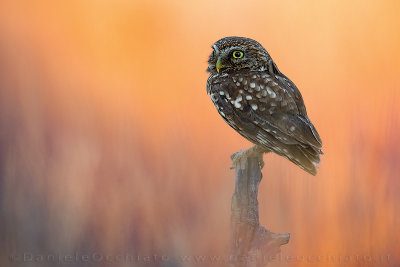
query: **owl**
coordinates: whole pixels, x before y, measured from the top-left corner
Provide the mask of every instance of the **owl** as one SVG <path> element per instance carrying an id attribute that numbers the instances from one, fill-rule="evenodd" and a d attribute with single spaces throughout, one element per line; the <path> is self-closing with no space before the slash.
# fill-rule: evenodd
<path id="1" fill-rule="evenodd" d="M 264 47 L 256 41 L 248 38 L 240 37 L 226 37 L 217 41 L 212 47 L 213 51 L 209 58 L 207 71 L 210 75 L 207 81 L 207 92 L 222 118 L 227 123 L 241 135 L 265 151 L 271 151 L 289 160 L 312 175 L 316 175 L 316 168 L 320 160 L 322 141 L 317 131 L 308 117 L 302 96 L 295 84 L 280 71 Z"/>

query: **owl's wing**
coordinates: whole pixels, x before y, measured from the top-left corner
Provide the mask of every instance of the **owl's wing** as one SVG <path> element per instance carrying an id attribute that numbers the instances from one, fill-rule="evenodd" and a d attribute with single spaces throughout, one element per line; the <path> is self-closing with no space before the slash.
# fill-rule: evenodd
<path id="1" fill-rule="evenodd" d="M 300 97 L 297 101 L 293 91 L 287 88 L 276 78 L 267 73 L 248 72 L 250 73 L 238 73 L 231 76 L 224 77 L 210 81 L 210 96 L 223 119 L 233 128 L 244 137 L 256 144 L 261 145 L 290 160 L 312 174 L 316 175 L 316 166 L 320 161 L 319 154 L 321 154 L 322 143 L 317 132 L 305 112 L 304 104 Z"/>
<path id="2" fill-rule="evenodd" d="M 304 103 L 300 93 L 296 86 L 290 80 L 285 77 L 270 77 L 270 79 L 260 79 L 258 83 L 260 87 L 259 92 L 255 94 L 255 98 L 247 101 L 250 106 L 249 114 L 254 120 L 254 122 L 261 126 L 271 130 L 272 134 L 281 137 L 281 142 L 289 144 L 296 144 L 310 145 L 319 150 L 322 146 L 322 142 L 317 131 L 309 119 L 307 115 Z"/>
<path id="3" fill-rule="evenodd" d="M 267 126 L 272 125 L 280 131 L 279 135 L 280 134 L 289 136 L 285 139 L 281 139 L 283 143 L 289 143 L 293 144 L 296 143 L 310 145 L 316 148 L 320 149 L 322 146 L 322 142 L 317 131 L 311 122 L 308 118 L 301 115 L 288 114 L 284 114 L 279 112 L 268 115 L 255 111 L 253 111 L 255 120 L 261 125 L 265 125 Z"/>
<path id="4" fill-rule="evenodd" d="M 320 160 L 321 149 L 319 144 L 313 145 L 306 140 L 309 136 L 308 127 L 301 119 L 297 120 L 296 115 L 291 115 L 279 113 L 264 116 L 252 108 L 245 108 L 242 110 L 236 109 L 230 105 L 223 109 L 228 113 L 223 115 L 224 120 L 239 133 L 246 138 L 256 144 L 261 145 L 286 158 L 313 175 L 317 173 L 316 168 Z M 296 129 L 290 130 L 293 125 L 297 125 Z"/>
<path id="5" fill-rule="evenodd" d="M 302 115 L 307 118 L 307 114 L 305 105 L 302 96 L 300 92 L 294 83 L 279 70 L 277 66 L 271 58 L 268 62 L 268 70 L 270 79 L 276 82 L 280 87 L 277 91 L 281 90 L 285 91 L 288 95 L 293 101 L 292 103 L 296 104 L 298 114 Z"/>

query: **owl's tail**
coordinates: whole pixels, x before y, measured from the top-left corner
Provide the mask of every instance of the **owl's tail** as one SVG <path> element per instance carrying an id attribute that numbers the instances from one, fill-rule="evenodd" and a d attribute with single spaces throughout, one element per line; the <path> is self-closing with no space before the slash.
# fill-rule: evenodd
<path id="1" fill-rule="evenodd" d="M 283 156 L 291 161 L 295 164 L 309 173 L 315 176 L 317 173 L 317 168 L 320 161 L 320 155 L 324 155 L 323 154 L 322 150 L 309 145 L 287 145 L 287 152 Z"/>

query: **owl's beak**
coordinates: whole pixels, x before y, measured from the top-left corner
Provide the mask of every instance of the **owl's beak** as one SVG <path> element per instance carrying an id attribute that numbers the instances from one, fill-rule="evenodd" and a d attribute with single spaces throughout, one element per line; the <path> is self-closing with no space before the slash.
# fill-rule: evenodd
<path id="1" fill-rule="evenodd" d="M 222 64 L 222 63 L 220 58 L 219 57 L 216 63 L 216 69 L 219 74 L 220 70 L 221 69 L 225 66 Z"/>

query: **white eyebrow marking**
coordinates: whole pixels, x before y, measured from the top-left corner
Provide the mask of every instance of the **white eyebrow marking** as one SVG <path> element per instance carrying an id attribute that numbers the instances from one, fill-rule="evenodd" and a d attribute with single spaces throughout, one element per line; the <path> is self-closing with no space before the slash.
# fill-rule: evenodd
<path id="1" fill-rule="evenodd" d="M 212 48 L 216 51 L 214 52 L 219 53 L 219 50 L 217 46 L 215 45 L 212 46 Z"/>

